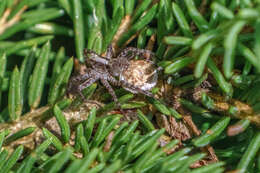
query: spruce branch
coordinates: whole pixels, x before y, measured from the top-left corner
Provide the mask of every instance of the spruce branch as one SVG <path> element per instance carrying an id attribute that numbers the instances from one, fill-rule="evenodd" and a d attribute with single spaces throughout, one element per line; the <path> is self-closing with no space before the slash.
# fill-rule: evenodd
<path id="1" fill-rule="evenodd" d="M 57 1 L 47 0 L 2 0 L 0 4 L 0 136 L 0 172 L 171 172 L 228 172 L 259 172 L 259 128 L 260 92 L 259 71 L 260 25 L 259 0 L 236 1 L 176 0 L 126 0 L 122 1 L 84 0 L 61 0 Z M 83 54 L 83 48 L 91 49 L 102 56 L 110 44 L 116 53 L 128 46 L 150 50 L 157 55 L 152 58 L 145 54 L 145 58 L 159 66 L 163 71 L 159 73 L 158 82 L 151 92 L 155 94 L 155 98 L 144 97 L 140 94 L 132 94 L 122 88 L 114 88 L 121 104 L 122 113 L 102 86 L 96 83 L 87 88 L 83 92 L 88 102 L 84 102 L 78 96 L 66 95 L 66 87 L 72 74 L 84 74 L 88 60 Z"/>

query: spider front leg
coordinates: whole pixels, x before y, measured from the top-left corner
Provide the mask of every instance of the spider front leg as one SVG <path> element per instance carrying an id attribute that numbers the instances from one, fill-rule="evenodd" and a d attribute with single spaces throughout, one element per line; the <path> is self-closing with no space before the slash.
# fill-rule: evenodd
<path id="1" fill-rule="evenodd" d="M 140 49 L 132 47 L 127 47 L 129 48 L 126 48 L 120 52 L 121 53 L 117 56 L 120 57 L 128 57 L 126 58 L 130 60 L 132 59 L 136 56 L 140 56 L 146 59 L 145 54 L 147 54 L 151 56 L 152 57 L 156 56 L 155 55 L 152 51 L 143 49 Z"/>
<path id="2" fill-rule="evenodd" d="M 78 75 L 71 78 L 70 83 L 80 82 L 81 81 L 85 80 L 90 77 L 89 73 L 87 71 L 86 73 L 82 75 Z"/>
<path id="3" fill-rule="evenodd" d="M 78 91 L 78 93 L 82 98 L 85 102 L 87 101 L 85 97 L 82 92 L 83 90 L 84 89 L 88 87 L 92 84 L 98 80 L 98 78 L 96 77 L 91 77 L 77 87 Z"/>
<path id="4" fill-rule="evenodd" d="M 87 80 L 85 79 L 89 78 L 89 75 L 90 74 L 86 73 L 82 75 L 78 75 L 71 77 L 71 79 L 69 80 L 66 92 L 67 97 L 70 93 L 77 93 L 78 91 L 78 87 L 77 85 L 82 81 Z"/>
<path id="5" fill-rule="evenodd" d="M 107 79 L 112 85 L 117 86 L 121 86 L 121 85 L 120 81 L 116 80 L 112 75 L 108 75 Z"/>
<path id="6" fill-rule="evenodd" d="M 108 59 L 99 55 L 95 52 L 91 50 L 85 49 L 84 50 L 84 55 L 86 59 L 86 61 L 85 59 L 86 63 L 87 63 L 89 57 L 89 60 L 93 60 L 92 61 L 106 65 L 109 63 Z"/>

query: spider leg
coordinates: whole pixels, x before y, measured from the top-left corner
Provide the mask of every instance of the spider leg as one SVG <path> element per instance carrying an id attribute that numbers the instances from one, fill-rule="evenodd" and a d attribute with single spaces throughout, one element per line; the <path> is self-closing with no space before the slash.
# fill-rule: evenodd
<path id="1" fill-rule="evenodd" d="M 116 95 L 113 89 L 109 83 L 106 79 L 101 79 L 101 82 L 105 87 L 108 91 L 112 97 L 117 106 L 121 109 L 120 106 L 120 104 Z"/>
<path id="2" fill-rule="evenodd" d="M 112 85 L 117 86 L 121 86 L 121 83 L 117 80 L 111 75 L 109 75 L 107 79 Z"/>
<path id="3" fill-rule="evenodd" d="M 96 77 L 91 77 L 77 87 L 78 91 L 78 93 L 82 98 L 85 102 L 86 101 L 85 97 L 82 92 L 82 90 L 88 87 L 92 84 L 98 80 L 98 78 Z"/>
<path id="4" fill-rule="evenodd" d="M 143 55 L 147 54 L 153 57 L 156 55 L 152 52 L 153 51 L 142 49 L 140 49 L 132 47 L 128 47 L 128 48 L 123 49 L 118 56 L 119 57 L 128 57 L 126 58 L 130 60 L 136 56 L 140 56 L 146 59 L 147 58 Z"/>
<path id="5" fill-rule="evenodd" d="M 77 93 L 78 89 L 77 84 L 81 83 L 80 82 L 85 80 L 90 77 L 89 73 L 84 73 L 86 74 L 80 75 L 72 76 L 68 83 L 66 91 L 66 93 L 67 97 L 70 93 Z"/>
<path id="6" fill-rule="evenodd" d="M 84 73 L 86 74 L 80 75 L 81 74 L 72 77 L 70 80 L 71 83 L 79 82 L 85 80 L 90 77 L 89 73 Z"/>
<path id="7" fill-rule="evenodd" d="M 87 49 L 84 49 L 84 55 L 86 59 L 85 61 L 89 60 L 88 59 L 88 58 L 93 61 L 106 65 L 109 63 L 108 59 L 105 57 L 103 57 L 99 55 L 95 52 L 91 50 Z"/>
<path id="8" fill-rule="evenodd" d="M 120 81 L 122 85 L 123 86 L 130 89 L 135 91 L 139 93 L 141 93 L 149 97 L 155 98 L 155 97 L 150 91 L 144 90 L 140 88 L 134 86 L 124 81 Z"/>
<path id="9" fill-rule="evenodd" d="M 106 58 L 108 59 L 110 59 L 115 56 L 114 55 L 112 44 L 109 44 L 109 45 L 106 52 Z"/>

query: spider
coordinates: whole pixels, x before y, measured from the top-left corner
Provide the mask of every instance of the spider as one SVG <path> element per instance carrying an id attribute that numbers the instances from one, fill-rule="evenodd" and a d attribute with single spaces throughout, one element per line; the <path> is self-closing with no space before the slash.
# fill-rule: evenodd
<path id="1" fill-rule="evenodd" d="M 68 93 L 77 93 L 86 101 L 84 96 L 81 91 L 95 82 L 99 80 L 108 91 L 112 97 L 115 103 L 120 107 L 117 97 L 113 89 L 110 84 L 116 86 L 120 86 L 133 93 L 141 93 L 145 95 L 150 97 L 154 97 L 150 90 L 156 85 L 158 76 L 157 72 L 161 68 L 156 68 L 153 62 L 145 59 L 145 55 L 155 56 L 154 53 L 148 50 L 131 47 L 126 48 L 121 51 L 116 57 L 110 44 L 106 52 L 106 56 L 104 57 L 91 50 L 84 49 L 85 63 L 87 68 L 85 73 L 74 76 L 70 79 L 68 86 Z M 144 58 L 143 60 L 138 60 L 134 59 L 136 56 Z"/>

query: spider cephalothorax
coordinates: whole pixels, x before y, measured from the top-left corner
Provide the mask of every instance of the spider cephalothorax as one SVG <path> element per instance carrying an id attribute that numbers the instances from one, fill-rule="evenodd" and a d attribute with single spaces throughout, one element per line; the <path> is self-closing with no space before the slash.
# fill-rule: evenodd
<path id="1" fill-rule="evenodd" d="M 112 47 L 110 46 L 107 51 L 105 57 L 99 55 L 93 51 L 89 50 L 85 50 L 84 53 L 86 57 L 86 65 L 88 66 L 85 73 L 75 76 L 71 77 L 68 87 L 68 92 L 74 93 L 78 93 L 83 97 L 82 90 L 98 80 L 107 88 L 109 92 L 112 96 L 114 101 L 118 104 L 118 101 L 114 91 L 110 84 L 117 86 L 121 86 L 133 93 L 141 93 L 153 98 L 153 94 L 149 91 L 156 85 L 158 76 L 156 67 L 153 62 L 145 59 L 138 60 L 134 59 L 136 56 L 140 57 L 144 57 L 144 55 L 148 55 L 152 56 L 154 55 L 151 51 L 130 47 L 123 50 L 115 57 L 112 50 Z"/>

